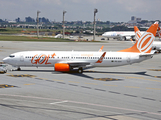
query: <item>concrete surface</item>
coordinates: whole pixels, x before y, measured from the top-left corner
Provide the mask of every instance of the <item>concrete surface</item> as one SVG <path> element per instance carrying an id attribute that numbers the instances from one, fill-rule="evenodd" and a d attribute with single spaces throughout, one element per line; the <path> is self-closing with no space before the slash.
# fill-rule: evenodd
<path id="1" fill-rule="evenodd" d="M 126 66 L 106 68 L 96 68 L 85 70 L 83 74 L 54 72 L 52 68 L 43 68 L 23 67 L 21 71 L 9 71 L 5 74 L 0 74 L 0 85 L 2 86 L 0 89 L 0 119 L 5 120 L 13 119 L 14 120 L 36 120 L 34 119 L 42 120 L 46 119 L 47 120 L 161 120 L 161 72 L 160 63 L 161 55 L 157 54 L 151 59 L 144 62 Z M 54 51 L 59 50 L 68 51 L 66 50 L 85 51 L 97 51 L 104 45 L 103 51 L 115 51 L 130 47 L 133 43 L 126 41 L 109 41 L 105 43 L 76 42 L 68 43 L 30 42 L 10 42 L 0 41 L 0 62 L 5 57 L 14 52 L 30 50 L 52 50 Z M 11 66 L 7 66 L 8 70 L 15 69 Z"/>

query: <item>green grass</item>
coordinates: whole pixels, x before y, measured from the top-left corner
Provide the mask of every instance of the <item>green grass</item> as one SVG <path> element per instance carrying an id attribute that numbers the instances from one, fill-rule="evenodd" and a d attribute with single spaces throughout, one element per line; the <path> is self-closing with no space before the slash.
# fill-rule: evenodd
<path id="1" fill-rule="evenodd" d="M 19 36 L 11 36 L 1 35 L 0 37 L 0 41 L 26 41 L 41 42 L 73 42 L 68 39 L 54 38 L 45 37 L 41 37 L 38 39 L 37 37 L 33 37 Z"/>
<path id="2" fill-rule="evenodd" d="M 3 34 L 16 34 L 25 33 L 29 33 L 35 31 L 36 33 L 37 29 L 29 28 L 12 28 L 8 27 L 6 28 L 0 28 L 0 33 Z M 41 31 L 46 32 L 51 32 L 62 31 L 60 30 L 53 30 L 49 29 L 51 30 L 47 29 L 39 29 L 40 32 L 43 32 Z M 22 31 L 23 31 L 23 32 L 22 33 Z"/>
<path id="3" fill-rule="evenodd" d="M 3 34 L 14 34 L 21 33 L 22 29 L 18 29 L 10 28 L 0 28 L 0 33 Z"/>
<path id="4" fill-rule="evenodd" d="M 7 27 L 9 28 L 0 28 L 0 34 L 3 34 L 1 35 L 0 36 L 0 41 L 26 41 L 41 42 L 75 42 L 73 41 L 68 39 L 56 38 L 44 37 L 40 37 L 39 39 L 35 36 L 36 37 L 22 36 L 18 36 L 18 34 L 25 34 L 27 35 L 33 32 L 36 32 L 36 29 L 28 28 L 30 29 L 16 28 L 11 28 Z M 43 29 L 38 30 L 41 31 L 52 32 L 54 33 L 58 31 L 61 31 L 59 30 L 55 30 Z M 81 42 L 88 42 L 86 41 L 78 41 Z M 92 41 L 95 42 L 97 41 Z"/>

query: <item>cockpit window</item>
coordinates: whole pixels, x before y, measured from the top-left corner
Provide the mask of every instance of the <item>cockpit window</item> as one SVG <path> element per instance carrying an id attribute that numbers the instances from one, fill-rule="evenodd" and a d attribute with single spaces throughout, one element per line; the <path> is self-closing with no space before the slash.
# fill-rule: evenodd
<path id="1" fill-rule="evenodd" d="M 9 57 L 13 58 L 14 57 L 16 56 L 14 55 L 9 55 Z"/>

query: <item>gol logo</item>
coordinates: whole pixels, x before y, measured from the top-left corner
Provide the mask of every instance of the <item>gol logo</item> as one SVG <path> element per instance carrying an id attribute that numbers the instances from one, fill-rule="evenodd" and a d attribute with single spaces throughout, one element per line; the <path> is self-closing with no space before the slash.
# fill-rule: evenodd
<path id="1" fill-rule="evenodd" d="M 152 48 L 152 44 L 154 39 L 155 38 L 153 34 L 148 32 L 145 32 L 141 37 L 137 44 L 137 47 L 140 52 L 142 52 L 146 53 Z"/>
<path id="2" fill-rule="evenodd" d="M 43 64 L 43 63 L 47 64 L 51 64 L 52 63 L 48 62 L 50 55 L 48 55 L 48 56 L 44 54 L 40 54 L 40 55 L 37 54 L 32 58 L 31 63 L 34 64 Z M 57 55 L 55 53 L 51 55 L 51 59 L 52 58 Z"/>

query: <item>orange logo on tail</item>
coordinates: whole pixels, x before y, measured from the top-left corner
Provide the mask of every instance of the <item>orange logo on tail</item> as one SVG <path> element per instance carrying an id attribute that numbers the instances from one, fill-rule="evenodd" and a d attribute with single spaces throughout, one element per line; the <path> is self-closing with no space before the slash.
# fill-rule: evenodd
<path id="1" fill-rule="evenodd" d="M 146 53 L 151 50 L 153 41 L 155 38 L 153 34 L 148 32 L 146 32 L 146 34 L 145 32 L 143 36 L 141 36 L 141 37 L 137 44 L 137 47 L 140 52 L 142 52 Z"/>

